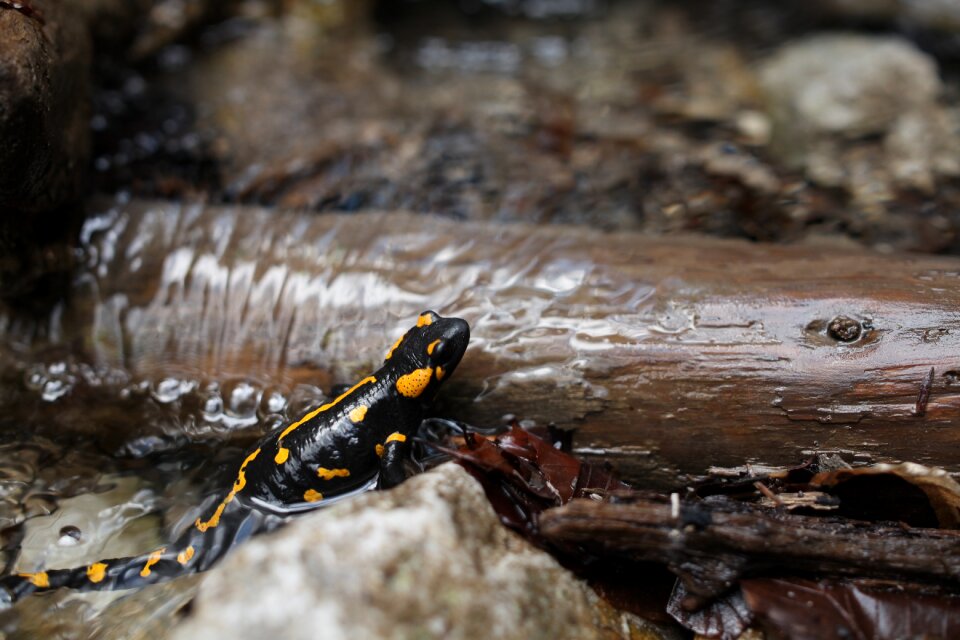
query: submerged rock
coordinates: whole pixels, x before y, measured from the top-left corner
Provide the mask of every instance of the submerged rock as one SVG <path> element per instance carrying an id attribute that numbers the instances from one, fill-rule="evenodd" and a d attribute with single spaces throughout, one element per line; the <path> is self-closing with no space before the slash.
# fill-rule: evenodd
<path id="1" fill-rule="evenodd" d="M 448 638 L 664 638 L 661 630 L 631 615 L 618 613 L 601 601 L 586 584 L 574 578 L 551 557 L 502 527 L 478 484 L 461 467 L 450 464 L 413 479 L 393 491 L 368 494 L 356 500 L 299 519 L 280 532 L 258 538 L 242 547 L 206 578 L 190 616 L 171 633 L 178 640 L 206 637 L 259 638 Z"/>
<path id="2" fill-rule="evenodd" d="M 779 134 L 792 140 L 801 140 L 812 135 L 833 134 L 849 137 L 885 133 L 901 114 L 930 106 L 942 89 L 933 59 L 902 39 L 889 37 L 872 37 L 847 34 L 814 36 L 785 46 L 763 65 L 760 75 Z"/>
<path id="3" fill-rule="evenodd" d="M 960 168 L 953 151 L 960 142 L 950 124 L 950 116 L 937 101 L 944 91 L 934 59 L 901 38 L 842 34 L 814 36 L 785 46 L 760 66 L 760 76 L 773 126 L 773 150 L 789 164 L 804 170 L 808 178 L 820 186 L 841 188 L 850 193 L 856 206 L 874 215 L 883 211 L 882 204 L 894 200 L 899 191 L 910 189 L 934 195 L 938 182 L 958 176 Z"/>

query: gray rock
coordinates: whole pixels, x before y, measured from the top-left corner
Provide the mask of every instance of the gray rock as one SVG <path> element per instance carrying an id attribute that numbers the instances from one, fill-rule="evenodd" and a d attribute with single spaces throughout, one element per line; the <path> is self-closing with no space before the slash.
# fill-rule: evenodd
<path id="1" fill-rule="evenodd" d="M 957 177 L 960 167 L 955 152 L 960 143 L 950 115 L 937 100 L 943 89 L 934 60 L 900 38 L 851 35 L 820 35 L 786 45 L 761 66 L 759 73 L 773 127 L 772 151 L 788 164 L 805 172 L 808 179 L 821 186 L 845 189 L 859 209 L 881 214 L 885 203 L 893 200 L 900 189 L 909 189 L 932 195 L 943 180 Z"/>
<path id="2" fill-rule="evenodd" d="M 825 134 L 855 137 L 886 132 L 901 114 L 930 107 L 942 89 L 935 62 L 906 41 L 898 38 L 851 35 L 818 35 L 784 46 L 760 68 L 760 80 L 767 97 L 777 136 L 790 140 Z"/>
<path id="3" fill-rule="evenodd" d="M 938 177 L 960 177 L 960 141 L 957 136 L 960 127 L 953 123 L 948 113 L 939 109 L 929 109 L 925 111 L 916 111 L 905 114 L 896 121 L 884 140 L 885 150 L 890 162 L 891 171 L 898 184 L 929 194 L 935 193 Z"/>
<path id="4" fill-rule="evenodd" d="M 213 637 L 310 639 L 427 638 L 520 638 L 529 639 L 663 637 L 661 631 L 633 616 L 617 613 L 549 556 L 506 529 L 499 522 L 477 482 L 457 465 L 449 464 L 412 479 L 393 491 L 367 494 L 355 500 L 296 520 L 282 531 L 253 540 L 235 552 L 202 583 L 192 614 L 171 633 L 178 640 Z"/>

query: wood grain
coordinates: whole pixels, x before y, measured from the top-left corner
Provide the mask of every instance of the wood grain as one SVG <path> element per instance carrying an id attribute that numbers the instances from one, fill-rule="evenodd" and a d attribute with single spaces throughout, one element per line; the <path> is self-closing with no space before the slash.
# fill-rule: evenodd
<path id="1" fill-rule="evenodd" d="M 487 426 L 507 412 L 576 429 L 575 451 L 609 459 L 632 478 L 667 485 L 713 466 L 796 463 L 811 451 L 835 451 L 855 460 L 910 460 L 960 471 L 960 259 L 879 254 L 838 247 L 776 246 L 691 237 L 659 238 L 627 233 L 613 235 L 572 227 L 494 226 L 397 213 L 341 216 L 280 213 L 256 209 L 133 203 L 90 218 L 88 251 L 98 259 L 73 292 L 65 341 L 86 345 L 86 358 L 149 379 L 171 374 L 211 378 L 243 375 L 266 383 L 345 382 L 378 363 L 385 349 L 423 308 L 464 317 L 473 325 L 472 346 L 445 393 L 442 414 Z"/>

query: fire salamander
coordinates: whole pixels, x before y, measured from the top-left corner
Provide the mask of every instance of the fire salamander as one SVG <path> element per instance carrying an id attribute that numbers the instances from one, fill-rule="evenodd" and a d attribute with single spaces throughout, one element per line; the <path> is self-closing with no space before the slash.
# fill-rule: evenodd
<path id="1" fill-rule="evenodd" d="M 389 349 L 383 366 L 332 400 L 261 440 L 244 458 L 228 491 L 172 544 L 140 556 L 101 560 L 83 567 L 14 574 L 0 578 L 0 602 L 10 604 L 31 593 L 66 587 L 83 590 L 124 589 L 150 584 L 184 574 L 205 571 L 237 543 L 262 530 L 273 514 L 296 512 L 377 483 L 382 489 L 394 486 L 405 479 L 404 460 L 410 453 L 411 441 L 441 383 L 450 377 L 463 355 L 469 340 L 469 325 L 459 318 L 444 318 L 429 310 L 420 315 L 416 324 Z"/>

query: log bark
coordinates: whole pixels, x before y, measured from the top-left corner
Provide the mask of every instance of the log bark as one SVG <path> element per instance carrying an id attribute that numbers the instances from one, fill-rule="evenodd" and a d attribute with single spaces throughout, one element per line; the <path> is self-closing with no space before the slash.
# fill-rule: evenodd
<path id="1" fill-rule="evenodd" d="M 540 519 L 541 533 L 546 540 L 560 544 L 576 543 L 601 556 L 666 563 L 680 577 L 689 592 L 706 600 L 721 595 L 744 576 L 775 575 L 853 576 L 916 580 L 960 587 L 960 534 L 954 531 L 893 527 L 842 519 L 799 516 L 730 501 L 719 504 L 698 503 L 673 506 L 653 499 L 638 499 L 626 505 L 579 500 L 543 513 Z"/>
<path id="2" fill-rule="evenodd" d="M 960 259 L 878 254 L 843 247 L 775 246 L 692 237 L 659 238 L 627 233 L 613 235 L 570 227 L 495 226 L 400 214 L 306 215 L 258 210 L 134 202 L 91 217 L 84 232 L 89 267 L 77 274 L 67 311 L 59 310 L 53 342 L 83 347 L 86 362 L 127 372 L 136 379 L 245 377 L 260 385 L 345 382 L 379 362 L 386 348 L 425 307 L 466 318 L 474 328 L 471 348 L 445 391 L 440 413 L 487 426 L 507 412 L 576 430 L 574 452 L 609 459 L 631 479 L 669 486 L 710 467 L 754 464 L 793 465 L 813 451 L 835 451 L 861 461 L 912 460 L 960 472 Z M 13 323 L 22 342 L 27 325 Z"/>

